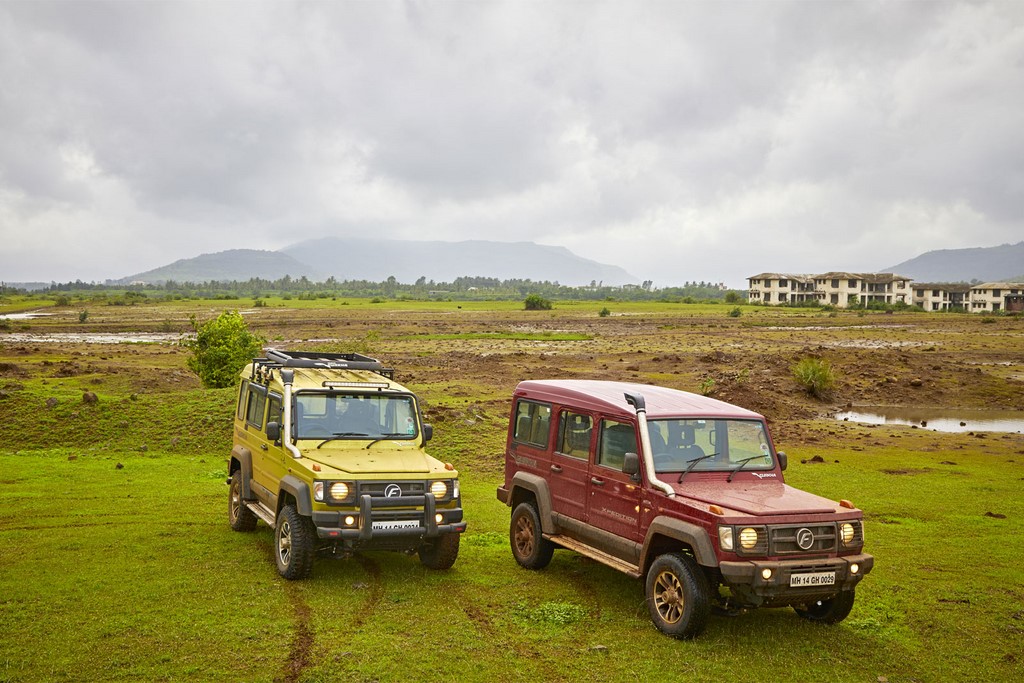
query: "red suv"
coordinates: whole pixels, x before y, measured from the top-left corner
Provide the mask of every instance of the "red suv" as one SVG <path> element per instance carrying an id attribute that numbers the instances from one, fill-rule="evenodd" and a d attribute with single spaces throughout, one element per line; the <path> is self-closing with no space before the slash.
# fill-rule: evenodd
<path id="1" fill-rule="evenodd" d="M 497 491 L 498 499 L 511 507 L 510 543 L 515 560 L 529 570 L 548 566 L 556 547 L 573 550 L 636 578 L 643 578 L 650 616 L 659 630 L 676 638 L 691 638 L 702 632 L 713 606 L 730 613 L 753 607 L 792 606 L 800 616 L 815 622 L 837 623 L 852 611 L 856 585 L 873 567 L 873 556 L 863 553 L 863 514 L 848 501 L 834 502 L 785 485 L 786 454 L 775 451 L 764 416 L 718 400 L 667 388 L 607 381 L 549 380 L 521 382 L 515 390 L 507 439 L 505 481 Z"/>

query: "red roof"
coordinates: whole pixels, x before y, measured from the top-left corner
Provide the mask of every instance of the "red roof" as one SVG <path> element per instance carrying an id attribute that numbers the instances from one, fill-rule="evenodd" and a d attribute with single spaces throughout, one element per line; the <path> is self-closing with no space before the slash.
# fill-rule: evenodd
<path id="1" fill-rule="evenodd" d="M 760 414 L 716 399 L 665 387 L 624 382 L 596 380 L 527 380 L 519 383 L 516 390 L 518 396 L 610 413 L 617 413 L 629 416 L 635 415 L 635 410 L 625 401 L 625 392 L 640 394 L 644 397 L 649 418 L 669 417 L 708 417 L 750 419 L 763 419 Z"/>

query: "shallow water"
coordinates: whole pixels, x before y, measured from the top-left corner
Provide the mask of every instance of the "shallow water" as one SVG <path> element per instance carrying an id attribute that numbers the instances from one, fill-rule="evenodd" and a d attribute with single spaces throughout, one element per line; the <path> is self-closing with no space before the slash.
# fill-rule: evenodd
<path id="1" fill-rule="evenodd" d="M 1003 432 L 1020 433 L 1024 432 L 1024 412 L 1004 410 L 959 410 L 912 407 L 870 406 L 861 406 L 852 410 L 839 412 L 834 415 L 835 419 L 870 424 L 893 424 L 913 426 L 934 431 L 949 432 Z"/>
<path id="2" fill-rule="evenodd" d="M 175 333 L 148 333 L 128 332 L 126 333 L 22 333 L 0 334 L 0 343 L 82 344 L 154 343 L 172 343 L 180 340 L 183 335 Z"/>

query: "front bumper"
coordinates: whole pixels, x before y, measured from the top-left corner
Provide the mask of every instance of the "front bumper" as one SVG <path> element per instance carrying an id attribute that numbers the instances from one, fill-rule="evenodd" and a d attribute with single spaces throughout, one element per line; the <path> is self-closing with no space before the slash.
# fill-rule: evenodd
<path id="1" fill-rule="evenodd" d="M 866 553 L 852 556 L 814 560 L 788 560 L 778 561 L 758 560 L 718 563 L 724 584 L 739 598 L 756 606 L 775 606 L 799 604 L 833 596 L 841 591 L 852 590 L 873 567 L 874 558 Z M 795 574 L 819 573 L 817 572 L 835 572 L 835 583 L 827 586 L 812 586 L 790 587 L 790 577 Z M 765 580 L 763 572 L 766 568 L 771 570 L 771 577 Z M 858 570 L 855 574 L 850 569 L 856 563 Z"/>
<path id="2" fill-rule="evenodd" d="M 455 500 L 457 507 L 438 509 L 434 495 L 427 494 L 411 496 L 387 497 L 360 496 L 357 510 L 325 511 L 313 511 L 312 518 L 319 538 L 325 540 L 344 541 L 360 545 L 371 545 L 377 543 L 415 544 L 417 540 L 435 538 L 448 534 L 465 532 L 467 525 L 463 520 L 463 512 L 460 499 Z M 417 521 L 415 525 L 396 528 L 374 528 L 374 523 L 404 522 Z M 350 526 L 345 524 L 345 518 L 352 516 L 356 523 Z M 436 516 L 439 512 L 442 516 L 442 522 L 438 523 Z"/>

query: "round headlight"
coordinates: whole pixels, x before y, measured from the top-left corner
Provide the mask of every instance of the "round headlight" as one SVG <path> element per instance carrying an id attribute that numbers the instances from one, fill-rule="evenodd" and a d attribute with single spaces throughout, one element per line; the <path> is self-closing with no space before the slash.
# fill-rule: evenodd
<path id="1" fill-rule="evenodd" d="M 445 497 L 448 492 L 448 485 L 443 481 L 436 481 L 431 484 L 430 490 L 432 495 L 439 500 Z"/>
<path id="2" fill-rule="evenodd" d="M 843 544 L 848 545 L 853 541 L 855 534 L 854 526 L 850 523 L 846 522 L 840 525 L 840 533 Z"/>
<path id="3" fill-rule="evenodd" d="M 330 487 L 330 494 L 333 499 L 342 500 L 348 498 L 350 489 L 347 483 L 343 482 L 333 482 Z"/>
<path id="4" fill-rule="evenodd" d="M 756 529 L 748 527 L 741 530 L 739 535 L 740 545 L 744 548 L 749 550 L 755 547 L 758 541 L 758 534 Z"/>

